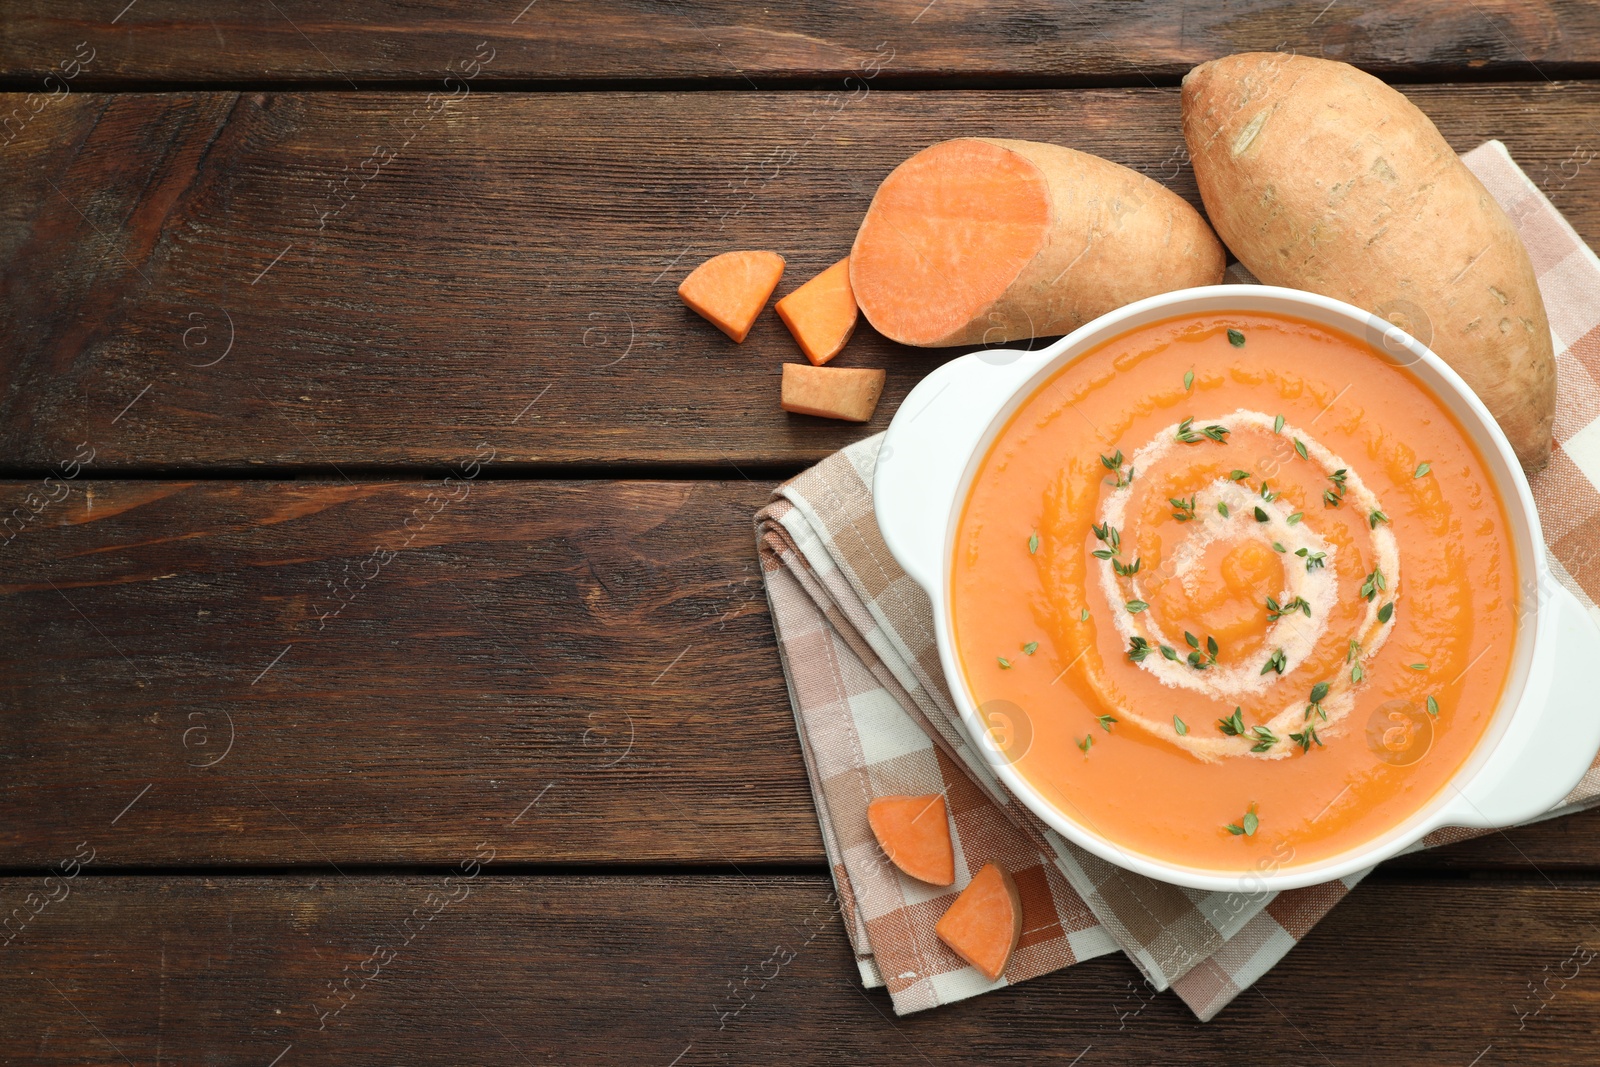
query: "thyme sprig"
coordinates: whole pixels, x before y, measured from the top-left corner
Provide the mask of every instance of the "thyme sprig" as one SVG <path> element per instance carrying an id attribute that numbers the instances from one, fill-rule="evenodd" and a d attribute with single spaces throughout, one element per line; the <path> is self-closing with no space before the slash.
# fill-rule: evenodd
<path id="1" fill-rule="evenodd" d="M 1265 601 L 1268 612 L 1268 621 L 1275 621 L 1281 617 L 1299 611 L 1309 618 L 1312 614 L 1310 604 L 1303 597 L 1297 596 L 1280 605 L 1275 598 L 1269 595 Z"/>
<path id="2" fill-rule="evenodd" d="M 1204 439 L 1209 439 L 1215 442 L 1223 443 L 1225 438 L 1231 431 L 1225 426 L 1218 424 L 1212 424 L 1204 427 L 1197 431 L 1193 427 L 1193 417 L 1187 417 L 1180 423 L 1174 438 L 1181 443 L 1190 444 L 1196 443 Z"/>
<path id="3" fill-rule="evenodd" d="M 1110 457 L 1103 454 L 1099 457 L 1103 465 L 1114 474 L 1114 479 L 1106 479 L 1117 488 L 1124 488 L 1131 484 L 1135 474 L 1135 468 L 1129 467 L 1124 471 L 1124 459 L 1122 451 L 1119 449 Z"/>

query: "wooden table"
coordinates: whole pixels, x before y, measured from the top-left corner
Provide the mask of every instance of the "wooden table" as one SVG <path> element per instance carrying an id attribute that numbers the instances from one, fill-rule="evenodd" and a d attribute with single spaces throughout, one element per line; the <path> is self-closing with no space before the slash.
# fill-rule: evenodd
<path id="1" fill-rule="evenodd" d="M 1570 818 L 1388 863 L 1216 1022 L 1202 1025 L 1113 956 L 939 1011 L 895 1019 L 882 992 L 862 992 L 837 918 L 755 559 L 750 517 L 778 481 L 885 423 L 909 387 L 941 359 L 858 331 L 847 362 L 889 369 L 885 401 L 867 429 L 780 413 L 776 379 L 793 345 L 772 315 L 737 347 L 680 307 L 673 288 L 696 261 L 730 247 L 780 249 L 798 280 L 840 257 L 878 180 L 910 151 L 946 136 L 988 134 L 1061 141 L 1143 170 L 1199 203 L 1178 130 L 1177 82 L 1193 63 L 1235 50 L 1284 48 L 1350 60 L 1401 84 L 1460 150 L 1498 136 L 1592 245 L 1600 228 L 1600 10 L 1582 0 L 1153 3 L 948 0 L 755 7 L 726 0 L 569 2 L 10 0 L 2 13 L 0 369 L 0 649 L 0 1061 L 7 1063 L 638 1063 L 1570 1063 L 1593 1058 L 1600 1001 L 1600 813 Z"/>

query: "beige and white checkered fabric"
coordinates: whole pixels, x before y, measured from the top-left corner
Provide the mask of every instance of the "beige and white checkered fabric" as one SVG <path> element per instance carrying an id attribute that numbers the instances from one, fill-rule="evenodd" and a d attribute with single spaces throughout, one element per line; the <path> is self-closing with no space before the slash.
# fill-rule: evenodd
<path id="1" fill-rule="evenodd" d="M 869 486 L 882 435 L 852 445 L 783 485 L 756 518 L 757 538 L 777 638 L 822 832 L 846 925 L 866 985 L 886 985 L 900 1015 L 965 998 L 1120 948 L 1159 991 L 1172 987 L 1203 1021 L 1210 1018 L 1278 961 L 1362 876 L 1277 894 L 1205 893 L 1160 883 L 1118 868 L 1067 843 L 1015 801 L 967 744 L 939 666 L 929 602 L 891 557 L 874 522 Z M 1532 258 L 1555 335 L 1560 381 L 1554 459 L 1533 482 L 1555 574 L 1594 612 L 1600 591 L 1600 453 L 1600 262 L 1499 145 L 1491 141 L 1462 157 L 1515 222 Z M 933 926 L 973 873 L 992 860 L 1014 873 L 1023 899 L 1024 928 L 1018 949 L 998 982 L 987 982 L 936 939 Z M 874 795 L 938 793 L 946 795 L 955 831 L 958 882 L 950 889 L 931 888 L 901 876 L 877 849 L 866 820 L 866 805 Z M 1600 801 L 1599 761 L 1575 792 L 1547 818 Z M 1436 833 L 1418 848 L 1460 839 L 1471 831 Z"/>

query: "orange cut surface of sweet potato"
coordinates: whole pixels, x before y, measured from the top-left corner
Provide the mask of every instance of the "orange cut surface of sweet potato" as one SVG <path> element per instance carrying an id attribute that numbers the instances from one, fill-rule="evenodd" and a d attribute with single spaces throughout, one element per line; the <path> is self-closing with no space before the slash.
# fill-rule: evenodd
<path id="1" fill-rule="evenodd" d="M 859 318 L 858 308 L 850 284 L 849 261 L 848 256 L 817 275 L 777 302 L 775 309 L 810 362 L 815 365 L 824 365 L 840 352 L 853 334 Z"/>
<path id="2" fill-rule="evenodd" d="M 932 145 L 901 163 L 881 182 L 858 231 L 848 260 L 853 294 L 865 319 L 885 337 L 911 346 L 938 347 L 1063 334 L 1108 311 L 1153 294 L 1221 281 L 1225 252 L 1204 220 L 1185 200 L 1146 176 L 1096 156 L 1052 144 L 1002 139 L 961 138 Z"/>
<path id="3" fill-rule="evenodd" d="M 911 877 L 936 886 L 948 886 L 954 883 L 954 858 L 945 799 L 941 794 L 911 796 L 897 795 L 876 798 L 869 803 L 867 813 L 870 826 L 885 855 L 902 871 Z"/>
<path id="4" fill-rule="evenodd" d="M 992 862 L 980 870 L 938 922 L 936 932 L 940 939 L 963 959 L 992 981 L 999 978 L 1019 940 L 1022 926 L 1022 913 L 1020 896 L 1014 880 L 1008 872 Z"/>
<path id="5" fill-rule="evenodd" d="M 736 342 L 742 342 L 782 276 L 785 264 L 783 256 L 769 251 L 734 251 L 715 256 L 696 267 L 679 286 L 678 293 L 686 305 L 709 321 Z"/>
<path id="6" fill-rule="evenodd" d="M 780 404 L 784 410 L 794 413 L 859 422 L 870 422 L 882 392 L 887 373 L 882 369 L 817 367 L 808 364 L 784 364 Z"/>

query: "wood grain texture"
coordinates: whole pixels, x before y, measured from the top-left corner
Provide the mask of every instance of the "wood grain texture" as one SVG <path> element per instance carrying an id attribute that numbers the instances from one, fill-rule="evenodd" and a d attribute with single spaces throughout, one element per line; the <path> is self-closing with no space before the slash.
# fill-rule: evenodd
<path id="1" fill-rule="evenodd" d="M 818 860 L 822 852 L 756 564 L 751 518 L 771 488 L 746 483 L 432 484 L 79 482 L 4 545 L 0 605 L 0 866 L 53 863 L 62 841 L 102 833 L 104 864 L 442 862 L 494 831 L 506 858 L 529 862 Z M 13 516 L 38 486 L 0 491 L 1 514 Z"/>
<path id="2" fill-rule="evenodd" d="M 910 387 L 947 354 L 898 348 L 863 326 L 837 364 L 888 368 L 888 387 L 868 428 L 783 413 L 778 406 L 780 365 L 800 355 L 776 316 L 764 313 L 746 343 L 736 346 L 679 304 L 674 286 L 700 258 L 732 248 L 774 248 L 790 258 L 780 295 L 839 258 L 881 176 L 912 151 L 944 136 L 1001 135 L 1066 142 L 1151 173 L 1194 201 L 1173 90 L 1125 90 L 1004 93 L 578 93 L 466 95 L 453 103 L 415 93 L 72 95 L 39 112 L 5 151 L 15 183 L 0 212 L 0 345 L 0 463 L 42 469 L 92 441 L 99 469 L 453 462 L 486 441 L 500 463 L 734 464 L 805 464 L 885 425 Z M 1428 87 L 1410 91 L 1458 149 L 1498 135 L 1591 243 L 1600 235 L 1599 84 Z"/>
<path id="3" fill-rule="evenodd" d="M 1480 71 L 1566 76 L 1595 67 L 1600 15 L 1582 0 L 1420 0 L 1344 0 L 1338 3 L 1255 0 L 1187 5 L 1090 0 L 1064 5 L 1035 0 L 1000 0 L 988 4 L 911 0 L 861 6 L 813 2 L 755 7 L 724 0 L 647 4 L 626 0 L 509 0 L 498 4 L 408 0 L 368 3 L 279 0 L 267 5 L 143 0 L 127 6 L 83 0 L 15 0 L 4 8 L 5 76 L 43 78 L 85 39 L 98 48 L 84 80 L 106 87 L 136 81 L 348 84 L 438 79 L 485 40 L 496 50 L 488 77 L 513 80 L 674 79 L 767 86 L 778 79 L 840 78 L 884 62 L 891 76 L 916 78 L 1051 79 L 1063 81 L 1174 79 L 1198 62 L 1235 51 L 1289 49 L 1351 61 L 1378 72 L 1437 79 Z"/>
<path id="4" fill-rule="evenodd" d="M 0 867 L 45 867 L 86 837 L 100 842 L 100 865 L 444 863 L 493 833 L 503 861 L 525 863 L 825 863 L 756 562 L 750 520 L 772 486 L 739 482 L 462 482 L 456 483 L 96 482 L 83 478 L 59 486 L 0 484 L 0 562 Z M 1409 869 L 1600 869 L 1600 811 L 1395 861 Z"/>
<path id="5" fill-rule="evenodd" d="M 189 1063 L 267 1065 L 432 1063 L 531 1064 L 863 1063 L 897 1065 L 1070 1062 L 1113 1064 L 1469 1063 L 1493 1049 L 1480 1063 L 1572 1064 L 1600 1025 L 1594 917 L 1600 892 L 1593 884 L 1387 882 L 1359 887 L 1269 974 L 1210 1023 L 1200 1025 L 1172 993 L 1152 993 L 1121 956 L 1096 959 L 984 997 L 897 1019 L 883 991 L 862 992 L 825 878 L 498 878 L 492 862 L 474 878 L 101 878 L 78 876 L 1 951 L 0 1012 L 4 1062 L 38 1064 Z M 40 889 L 39 879 L 0 882 L 0 901 L 9 909 Z"/>

